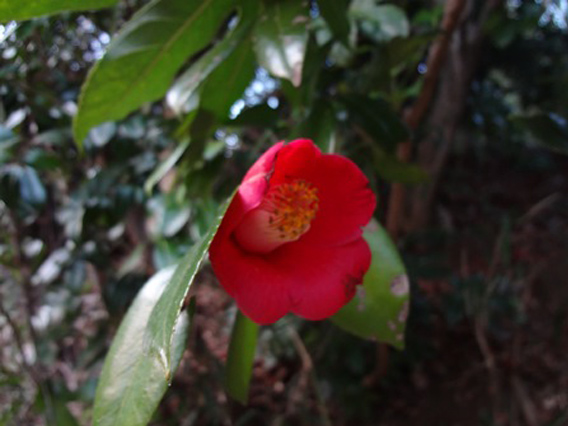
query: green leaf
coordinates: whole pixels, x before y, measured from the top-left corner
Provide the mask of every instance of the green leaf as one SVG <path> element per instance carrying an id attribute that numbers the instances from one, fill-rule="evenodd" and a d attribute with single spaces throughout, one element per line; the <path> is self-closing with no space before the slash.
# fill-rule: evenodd
<path id="1" fill-rule="evenodd" d="M 217 119 L 224 120 L 227 118 L 229 111 L 234 102 L 241 96 L 248 85 L 253 78 L 256 65 L 254 53 L 252 49 L 252 44 L 248 38 L 239 44 L 239 46 L 231 54 L 212 74 L 203 87 L 200 106 L 202 109 L 213 113 Z"/>
<path id="2" fill-rule="evenodd" d="M 45 203 L 47 196 L 45 188 L 34 168 L 25 165 L 22 169 L 22 173 L 20 177 L 20 194 L 23 200 L 33 205 L 40 205 Z"/>
<path id="3" fill-rule="evenodd" d="M 294 86 L 299 87 L 302 82 L 302 71 L 308 37 L 306 24 L 309 20 L 307 7 L 303 1 L 289 0 L 276 1 L 264 0 L 260 19 L 255 29 L 254 40 L 258 62 L 275 76 L 289 80 Z"/>
<path id="4" fill-rule="evenodd" d="M 202 239 L 193 246 L 177 268 L 171 281 L 160 298 L 151 314 L 148 322 L 146 344 L 150 355 L 163 362 L 170 359 L 170 344 L 175 322 L 191 284 L 206 253 L 214 237 L 233 196 L 231 196 L 216 219 Z M 163 364 L 168 377 L 172 373 L 169 364 Z"/>
<path id="5" fill-rule="evenodd" d="M 238 310 L 231 337 L 228 353 L 225 375 L 225 386 L 228 394 L 233 398 L 243 404 L 247 404 L 250 381 L 258 337 L 259 326 L 244 315 Z"/>
<path id="6" fill-rule="evenodd" d="M 170 378 L 166 373 L 164 363 L 170 365 L 172 361 L 150 356 L 146 342 L 149 337 L 148 321 L 162 294 L 171 281 L 175 268 L 170 267 L 155 274 L 140 291 L 122 322 L 106 357 L 97 390 L 94 409 L 93 422 L 95 426 L 119 425 L 123 426 L 146 425 L 168 386 Z M 179 348 L 184 347 L 189 323 L 186 315 L 181 315 L 173 333 L 174 338 L 168 346 L 177 348 L 176 356 L 179 356 Z"/>
<path id="7" fill-rule="evenodd" d="M 146 193 L 150 194 L 153 188 L 175 165 L 182 156 L 189 146 L 190 140 L 189 138 L 184 138 L 178 145 L 172 153 L 162 162 L 158 166 L 151 174 L 146 181 L 144 185 L 144 189 Z"/>
<path id="8" fill-rule="evenodd" d="M 259 104 L 261 105 L 256 105 L 249 108 L 245 108 L 235 119 L 229 120 L 231 119 L 225 120 L 224 124 L 231 126 L 252 126 L 266 128 L 275 127 L 281 113 L 277 109 L 273 109 L 266 104 Z"/>
<path id="9" fill-rule="evenodd" d="M 553 113 L 546 113 L 542 112 L 529 115 L 519 115 L 513 116 L 509 119 L 518 126 L 529 132 L 537 141 L 541 145 L 553 151 L 563 154 L 568 154 L 568 120 L 560 115 Z"/>
<path id="10" fill-rule="evenodd" d="M 409 65 L 418 63 L 422 58 L 425 51 L 438 34 L 433 32 L 426 34 L 422 34 L 406 38 L 397 37 L 391 40 L 386 47 L 388 54 L 388 64 L 391 69 L 398 68 L 406 69 L 404 67 Z"/>
<path id="11" fill-rule="evenodd" d="M 234 0 L 206 0 L 202 2 L 182 0 L 155 0 L 138 12 L 123 28 L 111 43 L 105 55 L 92 69 L 81 93 L 78 113 L 74 120 L 74 135 L 77 143 L 81 144 L 90 128 L 104 122 L 120 119 L 146 102 L 154 101 L 164 95 L 177 71 L 189 57 L 207 46 L 231 13 Z"/>
<path id="12" fill-rule="evenodd" d="M 25 0 L 21 1 L 7 0 L 0 0 L 0 22 L 17 21 L 25 20 L 37 17 L 55 14 L 66 11 L 70 11 L 91 10 L 114 6 L 118 0 Z"/>
<path id="13" fill-rule="evenodd" d="M 380 99 L 375 99 L 362 95 L 356 94 L 352 94 L 347 96 L 342 96 L 340 100 L 346 108 L 351 122 L 360 127 L 382 147 L 388 152 L 393 152 L 397 144 L 405 140 L 410 136 L 407 128 L 396 113 L 392 109 L 388 103 Z"/>
<path id="14" fill-rule="evenodd" d="M 349 39 L 350 25 L 348 17 L 349 0 L 318 0 L 318 4 L 320 13 L 329 26 L 335 37 L 339 40 L 347 47 L 349 47 Z"/>
<path id="15" fill-rule="evenodd" d="M 36 169 L 43 170 L 51 170 L 62 167 L 63 162 L 60 156 L 56 154 L 43 149 L 37 148 L 30 148 L 25 154 L 24 158 L 24 162 L 29 165 Z"/>
<path id="16" fill-rule="evenodd" d="M 336 123 L 334 111 L 329 102 L 324 100 L 319 100 L 314 103 L 307 117 L 302 123 L 294 134 L 293 138 L 307 138 L 313 140 L 316 145 L 324 152 L 332 154 L 335 150 L 335 133 Z"/>
<path id="17" fill-rule="evenodd" d="M 354 0 L 351 5 L 350 10 L 350 15 L 360 22 L 361 30 L 375 41 L 382 42 L 390 40 L 396 37 L 408 37 L 410 30 L 410 26 L 404 10 L 394 5 L 387 4 L 385 5 L 377 5 L 375 0 Z"/>
<path id="18" fill-rule="evenodd" d="M 75 418 L 71 413 L 67 407 L 66 401 L 58 397 L 53 403 L 53 415 L 54 419 L 50 423 L 54 426 L 80 426 L 79 422 Z"/>
<path id="19" fill-rule="evenodd" d="M 372 262 L 363 282 L 353 300 L 331 318 L 336 325 L 360 337 L 375 339 L 388 343 L 399 349 L 404 349 L 404 331 L 409 308 L 409 284 L 405 268 L 394 244 L 390 239 L 387 233 L 374 219 L 365 229 L 364 236 L 370 247 L 372 254 Z"/>
<path id="20" fill-rule="evenodd" d="M 192 103 L 191 100 L 198 97 L 198 90 L 218 66 L 222 64 L 234 51 L 241 44 L 252 28 L 258 13 L 258 2 L 255 0 L 245 0 L 243 4 L 239 6 L 239 21 L 237 27 L 229 32 L 225 37 L 194 63 L 178 78 L 167 94 L 166 100 L 175 113 L 189 112 L 188 105 Z M 216 92 L 223 92 L 216 87 Z M 231 73 L 230 77 L 234 77 Z"/>
<path id="21" fill-rule="evenodd" d="M 148 208 L 151 213 L 152 224 L 149 231 L 152 236 L 156 239 L 162 237 L 171 238 L 181 230 L 189 220 L 191 213 L 190 205 L 186 200 L 182 199 L 174 192 L 166 194 L 162 193 L 150 200 L 148 204 Z"/>
<path id="22" fill-rule="evenodd" d="M 204 237 L 192 247 L 174 271 L 170 268 L 159 272 L 145 285 L 129 310 L 120 327 L 105 361 L 97 392 L 93 417 L 95 426 L 119 425 L 124 426 L 135 426 L 147 424 L 166 390 L 176 368 L 183 346 L 177 341 L 187 333 L 175 329 L 181 326 L 180 311 L 188 290 L 216 232 L 230 201 L 230 199 Z"/>

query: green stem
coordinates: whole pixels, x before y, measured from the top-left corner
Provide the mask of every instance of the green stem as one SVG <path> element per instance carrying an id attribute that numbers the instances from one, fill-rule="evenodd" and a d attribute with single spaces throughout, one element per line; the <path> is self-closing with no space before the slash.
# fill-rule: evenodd
<path id="1" fill-rule="evenodd" d="M 229 346 L 225 375 L 225 386 L 228 394 L 233 398 L 243 404 L 247 404 L 250 381 L 258 337 L 259 326 L 238 311 L 233 329 Z"/>

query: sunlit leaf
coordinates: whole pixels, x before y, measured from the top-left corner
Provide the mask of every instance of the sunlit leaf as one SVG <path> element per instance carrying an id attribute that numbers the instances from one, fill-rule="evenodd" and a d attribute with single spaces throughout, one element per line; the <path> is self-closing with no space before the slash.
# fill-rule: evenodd
<path id="1" fill-rule="evenodd" d="M 101 123 L 122 118 L 146 102 L 155 100 L 164 95 L 178 70 L 189 57 L 206 47 L 219 30 L 223 23 L 231 13 L 234 0 L 205 0 L 201 2 L 181 0 L 155 0 L 142 9 L 127 23 L 113 40 L 104 56 L 91 71 L 80 96 L 79 109 L 74 121 L 74 133 L 77 144 L 81 144 L 90 128 Z"/>
<path id="2" fill-rule="evenodd" d="M 167 388 L 179 361 L 182 346 L 178 340 L 186 334 L 176 329 L 182 326 L 185 316 L 180 316 L 181 308 L 190 286 L 223 217 L 228 202 L 205 236 L 193 246 L 175 269 L 169 268 L 158 273 L 144 286 L 131 307 L 122 323 L 106 358 L 96 396 L 93 420 L 95 426 L 119 425 L 124 426 L 135 426 L 147 424 Z"/>
<path id="3" fill-rule="evenodd" d="M 192 99 L 198 99 L 197 89 L 205 82 L 217 67 L 223 63 L 243 41 L 251 29 L 255 21 L 258 11 L 258 2 L 255 0 L 247 0 L 238 6 L 239 20 L 237 27 L 233 29 L 219 42 L 186 70 L 176 81 L 167 94 L 166 99 L 170 107 L 178 114 L 189 111 L 188 105 Z M 220 90 L 216 86 L 216 91 L 220 93 L 225 92 L 227 86 L 223 85 L 225 90 Z M 195 108 L 198 102 L 195 102 Z"/>
<path id="4" fill-rule="evenodd" d="M 119 0 L 83 0 L 79 1 L 75 0 L 26 0 L 22 1 L 6 0 L 0 0 L 0 22 L 27 20 L 31 18 L 55 14 L 66 11 L 92 10 L 97 9 L 114 6 Z"/>
<path id="5" fill-rule="evenodd" d="M 372 263 L 364 279 L 363 285 L 359 287 L 353 300 L 339 311 L 331 320 L 340 327 L 360 337 L 373 339 L 390 344 L 399 349 L 404 348 L 404 335 L 409 306 L 409 283 L 405 268 L 395 246 L 384 229 L 374 220 L 365 229 L 364 236 L 370 247 L 372 254 Z"/>
<path id="6" fill-rule="evenodd" d="M 249 386 L 258 336 L 259 326 L 238 311 L 232 333 L 228 353 L 225 375 L 225 386 L 228 393 L 231 397 L 244 404 L 248 401 L 248 396 Z"/>
<path id="7" fill-rule="evenodd" d="M 258 23 L 255 28 L 254 41 L 258 60 L 261 65 L 274 75 L 291 81 L 297 87 L 302 83 L 302 70 L 308 37 L 306 26 L 309 19 L 306 4 L 300 1 L 294 0 L 272 1 L 264 0 L 261 15 Z"/>
<path id="8" fill-rule="evenodd" d="M 225 212 L 232 198 L 230 197 L 209 230 L 199 242 L 195 244 L 182 260 L 176 270 L 172 279 L 158 301 L 150 316 L 148 323 L 146 341 L 150 354 L 164 361 L 170 359 L 170 343 L 176 320 L 190 286 L 223 218 Z M 169 364 L 165 364 L 168 377 L 172 371 Z"/>
<path id="9" fill-rule="evenodd" d="M 375 41 L 382 42 L 390 40 L 396 37 L 408 37 L 410 30 L 410 25 L 403 9 L 391 4 L 378 4 L 373 0 L 353 0 L 350 9 L 350 15 L 360 22 L 361 30 Z"/>
<path id="10" fill-rule="evenodd" d="M 155 274 L 140 291 L 122 322 L 106 358 L 98 386 L 95 401 L 93 420 L 95 426 L 119 425 L 124 426 L 146 425 L 166 390 L 171 378 L 167 373 L 166 367 L 171 369 L 175 368 L 171 361 L 151 354 L 147 342 L 152 332 L 148 328 L 148 320 L 158 301 L 174 275 L 174 268 L 170 267 Z M 177 348 L 176 355 L 179 363 L 179 348 L 184 345 L 189 323 L 186 315 L 181 315 L 172 334 L 175 338 L 167 346 Z"/>

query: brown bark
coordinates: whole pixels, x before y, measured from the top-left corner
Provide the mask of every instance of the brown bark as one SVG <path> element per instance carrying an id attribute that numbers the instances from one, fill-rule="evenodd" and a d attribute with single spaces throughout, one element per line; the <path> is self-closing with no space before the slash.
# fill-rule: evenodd
<path id="1" fill-rule="evenodd" d="M 404 113 L 404 119 L 411 130 L 415 130 L 421 122 L 426 114 L 436 89 L 441 69 L 445 61 L 451 37 L 458 24 L 467 0 L 449 0 L 446 4 L 444 15 L 441 25 L 441 32 L 430 49 L 427 62 L 427 70 L 421 92 L 413 106 Z M 386 226 L 392 238 L 397 238 L 401 229 L 405 200 L 405 188 L 403 184 L 395 183 L 392 186 L 388 207 Z M 412 151 L 412 142 L 409 140 L 399 145 L 397 155 L 401 161 L 409 162 Z"/>
<path id="2" fill-rule="evenodd" d="M 410 203 L 410 215 L 407 210 L 407 194 L 404 184 L 393 183 L 389 201 L 386 226 L 391 236 L 396 239 L 402 231 L 416 230 L 425 226 L 430 220 L 431 207 L 442 173 L 455 139 L 456 133 L 465 108 L 471 82 L 480 62 L 483 43 L 483 25 L 492 10 L 501 4 L 503 0 L 492 0 L 485 2 L 482 11 L 475 17 L 473 12 L 476 1 L 470 0 L 453 0 L 446 3 L 440 34 L 430 49 L 427 64 L 427 71 L 422 90 L 417 100 L 404 114 L 405 120 L 411 130 L 415 130 L 430 113 L 429 127 L 431 130 L 428 138 L 419 145 L 418 162 L 431 175 L 431 181 L 412 192 Z M 399 145 L 397 155 L 401 161 L 408 162 L 413 154 L 411 140 Z M 441 143 L 435 142 L 441 139 Z"/>
<path id="3" fill-rule="evenodd" d="M 459 126 L 466 108 L 466 104 L 472 81 L 480 63 L 484 41 L 483 26 L 491 11 L 500 4 L 501 0 L 493 0 L 486 3 L 477 18 L 473 17 L 474 1 L 469 1 L 464 11 L 464 18 L 449 44 L 447 54 L 447 63 L 441 74 L 439 91 L 429 120 L 430 136 L 422 142 L 418 154 L 418 162 L 431 175 L 431 181 L 419 187 L 412 193 L 410 218 L 408 224 L 408 231 L 421 229 L 429 223 L 431 219 L 433 201 L 437 192 L 442 174 L 454 143 Z"/>

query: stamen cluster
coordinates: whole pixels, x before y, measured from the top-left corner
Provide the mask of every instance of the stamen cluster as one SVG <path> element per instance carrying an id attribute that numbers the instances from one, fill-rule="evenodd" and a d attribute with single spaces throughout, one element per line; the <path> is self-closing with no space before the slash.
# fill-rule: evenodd
<path id="1" fill-rule="evenodd" d="M 318 188 L 312 184 L 303 180 L 299 179 L 290 183 L 286 183 L 274 186 L 268 193 L 263 202 L 261 208 L 270 213 L 269 220 L 269 225 L 272 229 L 277 230 L 281 239 L 296 239 L 303 234 L 309 229 L 311 222 L 315 217 L 319 207 Z"/>

